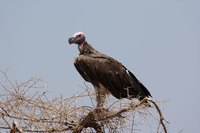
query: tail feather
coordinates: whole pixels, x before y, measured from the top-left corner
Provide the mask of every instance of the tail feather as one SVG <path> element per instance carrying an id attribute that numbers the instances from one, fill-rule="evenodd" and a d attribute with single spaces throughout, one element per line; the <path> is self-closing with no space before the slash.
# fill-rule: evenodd
<path id="1" fill-rule="evenodd" d="M 150 93 L 144 85 L 133 75 L 134 74 L 129 71 L 130 76 L 134 79 L 132 80 L 138 81 L 136 82 L 140 85 L 139 86 L 142 90 L 142 91 L 146 97 L 152 97 Z"/>

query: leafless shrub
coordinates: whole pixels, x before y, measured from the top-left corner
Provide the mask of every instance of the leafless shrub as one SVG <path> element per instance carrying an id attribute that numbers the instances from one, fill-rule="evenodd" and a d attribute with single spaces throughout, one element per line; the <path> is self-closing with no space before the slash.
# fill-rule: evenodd
<path id="1" fill-rule="evenodd" d="M 38 78 L 31 78 L 30 80 L 20 83 L 11 81 L 7 76 L 6 72 L 0 71 L 1 75 L 0 86 L 0 131 L 5 131 L 14 133 L 17 132 L 72 132 L 76 133 L 83 132 L 128 132 L 126 131 L 134 132 L 136 128 L 141 122 L 137 122 L 134 117 L 137 116 L 143 120 L 148 119 L 152 119 L 157 123 L 158 127 L 156 130 L 158 132 L 167 132 L 165 124 L 166 120 L 163 118 L 162 113 L 157 104 L 157 103 L 152 100 L 147 98 L 140 102 L 136 100 L 117 100 L 111 97 L 108 98 L 105 108 L 97 109 L 95 107 L 95 98 L 94 91 L 86 85 L 86 89 L 82 93 L 76 94 L 70 97 L 66 98 L 62 97 L 48 98 L 47 95 L 48 94 L 47 87 L 47 82 L 44 81 Z M 79 102 L 85 98 L 90 99 L 90 105 L 81 105 Z M 142 104 L 146 101 L 152 103 L 152 107 L 147 107 Z M 157 110 L 159 115 L 156 116 L 155 113 L 150 113 L 154 110 Z M 163 128 L 159 128 L 161 124 Z"/>

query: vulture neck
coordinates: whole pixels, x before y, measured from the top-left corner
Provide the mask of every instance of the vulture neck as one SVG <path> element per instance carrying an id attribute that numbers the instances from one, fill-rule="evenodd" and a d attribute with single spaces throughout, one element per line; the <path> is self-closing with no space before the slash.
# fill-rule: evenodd
<path id="1" fill-rule="evenodd" d="M 82 42 L 84 43 L 78 44 L 78 48 L 80 53 L 80 55 L 85 54 L 96 53 L 100 53 L 98 51 L 94 49 L 91 45 L 87 43 L 87 41 Z"/>

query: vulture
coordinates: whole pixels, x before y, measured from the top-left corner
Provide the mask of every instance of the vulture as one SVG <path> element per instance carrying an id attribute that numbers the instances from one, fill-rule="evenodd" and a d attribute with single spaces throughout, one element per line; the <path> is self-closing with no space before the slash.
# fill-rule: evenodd
<path id="1" fill-rule="evenodd" d="M 118 99 L 126 98 L 129 99 L 137 98 L 141 101 L 142 100 L 146 97 L 151 97 L 150 93 L 144 85 L 124 66 L 119 62 L 111 57 L 101 53 L 93 48 L 86 40 L 86 35 L 82 32 L 78 32 L 68 39 L 69 44 L 76 44 L 78 45 L 78 49 L 80 53 L 78 57 L 75 57 L 74 61 L 74 65 L 78 71 L 85 81 L 90 82 L 94 87 L 96 96 L 97 106 L 98 107 L 103 107 L 103 105 L 108 94 L 111 94 Z"/>

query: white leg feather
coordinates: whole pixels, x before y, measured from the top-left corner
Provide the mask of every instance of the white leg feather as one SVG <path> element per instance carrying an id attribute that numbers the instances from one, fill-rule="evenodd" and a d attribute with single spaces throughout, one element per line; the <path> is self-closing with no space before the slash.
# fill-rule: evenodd
<path id="1" fill-rule="evenodd" d="M 95 88 L 96 98 L 97 104 L 97 108 L 102 107 L 103 107 L 103 105 L 105 102 L 106 97 L 108 92 L 103 85 L 99 84 L 99 87 L 95 87 L 97 86 L 93 87 Z"/>

